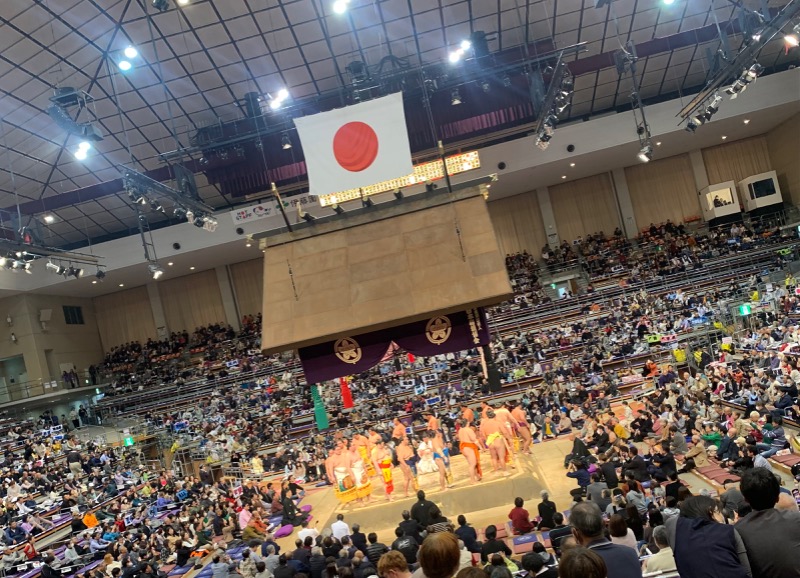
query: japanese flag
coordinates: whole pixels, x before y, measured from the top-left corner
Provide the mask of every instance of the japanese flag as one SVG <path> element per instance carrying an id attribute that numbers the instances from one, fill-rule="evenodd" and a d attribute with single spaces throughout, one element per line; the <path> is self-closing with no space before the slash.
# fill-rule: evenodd
<path id="1" fill-rule="evenodd" d="M 294 119 L 305 157 L 311 194 L 322 195 L 365 187 L 383 181 L 402 177 L 413 173 L 413 168 L 403 105 L 402 93 L 391 95 L 329 112 Z"/>

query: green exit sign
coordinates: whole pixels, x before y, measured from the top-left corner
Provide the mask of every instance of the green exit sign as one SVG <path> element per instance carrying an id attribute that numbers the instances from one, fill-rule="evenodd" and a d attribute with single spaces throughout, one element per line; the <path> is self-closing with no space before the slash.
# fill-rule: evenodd
<path id="1" fill-rule="evenodd" d="M 747 304 L 741 304 L 739 308 L 739 313 L 744 316 L 745 315 L 750 315 L 751 313 L 751 306 Z"/>
<path id="2" fill-rule="evenodd" d="M 129 436 L 124 438 L 124 446 L 133 446 L 135 442 L 133 437 Z"/>

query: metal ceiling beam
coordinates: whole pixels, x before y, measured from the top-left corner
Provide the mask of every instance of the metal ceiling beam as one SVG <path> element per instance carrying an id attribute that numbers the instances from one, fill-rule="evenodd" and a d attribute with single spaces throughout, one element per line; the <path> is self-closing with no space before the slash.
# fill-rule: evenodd
<path id="1" fill-rule="evenodd" d="M 63 193 L 37 201 L 20 204 L 20 211 L 26 215 L 51 211 L 118 193 L 123 190 L 122 178 Z M 637 51 L 640 58 L 669 52 L 689 46 L 711 41 L 719 37 L 716 23 L 692 30 L 688 30 L 637 44 Z M 571 61 L 568 66 L 574 77 L 615 66 L 613 51 Z M 145 175 L 157 181 L 167 181 L 174 177 L 169 166 L 144 172 Z M 740 30 L 739 20 L 730 20 L 719 25 L 726 34 L 737 34 Z M 202 172 L 203 168 L 195 160 L 189 160 L 184 164 L 195 173 Z M 772 8 L 773 16 L 777 14 L 782 8 Z M 8 207 L 0 210 L 15 211 L 16 207 Z"/>

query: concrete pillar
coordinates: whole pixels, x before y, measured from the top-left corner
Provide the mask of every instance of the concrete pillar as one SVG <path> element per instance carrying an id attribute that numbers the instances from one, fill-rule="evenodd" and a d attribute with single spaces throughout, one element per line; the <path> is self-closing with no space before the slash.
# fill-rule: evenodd
<path id="1" fill-rule="evenodd" d="M 560 242 L 558 234 L 556 221 L 554 216 L 548 187 L 541 187 L 536 189 L 537 198 L 540 210 L 548 244 L 552 247 L 556 247 Z"/>
<path id="2" fill-rule="evenodd" d="M 151 282 L 146 285 L 154 321 L 154 322 L 159 339 L 164 339 L 169 336 L 170 330 L 167 324 L 163 306 L 157 284 L 156 282 Z"/>
<path id="3" fill-rule="evenodd" d="M 710 184 L 701 150 L 694 150 L 689 153 L 690 160 L 697 192 L 710 185 Z"/>
<path id="4" fill-rule="evenodd" d="M 611 171 L 612 182 L 614 189 L 622 228 L 627 238 L 635 238 L 638 234 L 639 230 L 637 225 L 624 169 L 620 168 Z"/>
<path id="5" fill-rule="evenodd" d="M 215 268 L 223 306 L 228 324 L 232 326 L 236 332 L 241 330 L 240 320 L 233 287 L 230 278 L 227 266 L 219 266 Z"/>

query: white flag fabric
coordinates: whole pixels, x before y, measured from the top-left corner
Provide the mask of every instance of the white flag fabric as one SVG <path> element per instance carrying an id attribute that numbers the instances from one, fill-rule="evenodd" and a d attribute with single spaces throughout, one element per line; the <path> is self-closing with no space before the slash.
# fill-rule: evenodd
<path id="1" fill-rule="evenodd" d="M 323 195 L 367 186 L 412 174 L 413 168 L 401 92 L 332 111 L 294 119 L 305 158 L 311 194 Z"/>

